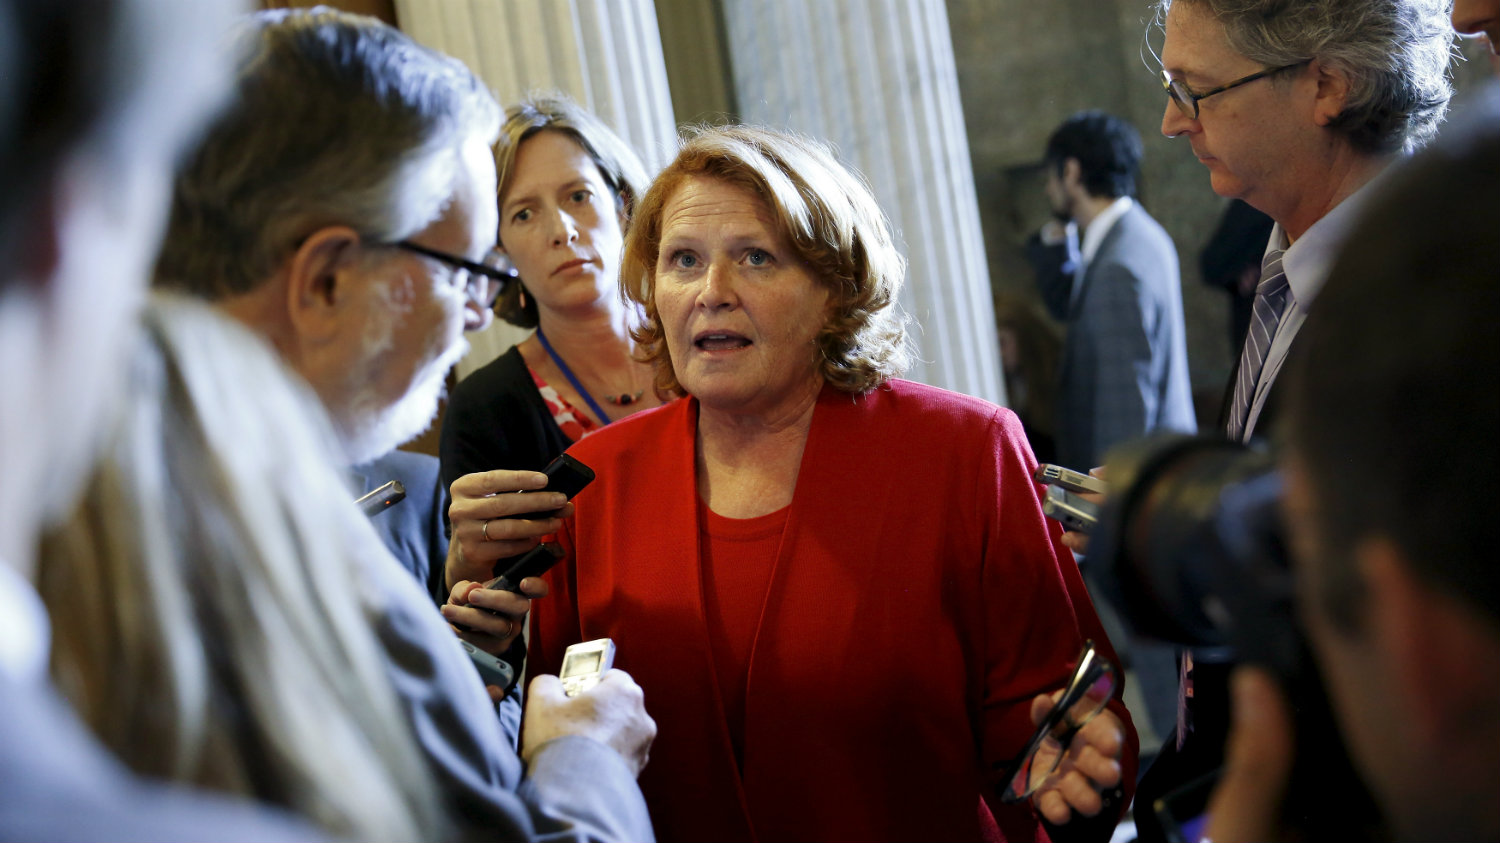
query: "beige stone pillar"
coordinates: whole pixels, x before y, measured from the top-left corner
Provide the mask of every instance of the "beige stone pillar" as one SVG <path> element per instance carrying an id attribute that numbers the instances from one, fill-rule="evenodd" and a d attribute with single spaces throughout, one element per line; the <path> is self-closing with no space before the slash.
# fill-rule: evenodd
<path id="1" fill-rule="evenodd" d="M 652 174 L 676 151 L 676 133 L 655 10 L 652 0 L 394 0 L 400 28 L 421 43 L 463 60 L 493 89 L 503 105 L 513 103 L 533 90 L 561 90 L 592 111 L 636 149 Z M 530 333 L 498 322 L 488 330 L 468 335 L 473 348 L 457 368 L 459 378 L 482 366 Z"/>
<path id="2" fill-rule="evenodd" d="M 940 0 L 722 0 L 738 109 L 744 121 L 795 130 L 833 143 L 843 160 L 863 173 L 892 223 L 910 265 L 903 303 L 917 324 L 913 333 L 920 357 L 909 378 L 1002 403 L 1005 399 L 988 272 L 945 6 Z"/>

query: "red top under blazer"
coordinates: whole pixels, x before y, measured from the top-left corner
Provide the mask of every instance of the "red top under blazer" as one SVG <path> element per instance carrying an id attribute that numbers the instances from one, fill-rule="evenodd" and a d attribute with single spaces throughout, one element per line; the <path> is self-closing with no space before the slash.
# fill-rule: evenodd
<path id="1" fill-rule="evenodd" d="M 1003 806 L 994 797 L 992 763 L 1012 758 L 1030 737 L 1030 700 L 1064 682 L 1086 635 L 1114 657 L 1058 526 L 1042 515 L 1033 457 L 1013 413 L 977 399 L 901 380 L 857 397 L 825 386 L 815 409 L 788 520 L 767 593 L 745 595 L 762 605 L 746 687 L 743 773 L 738 769 L 725 720 L 705 616 L 696 521 L 695 440 L 698 402 L 688 398 L 624 420 L 574 445 L 569 452 L 597 470 L 598 479 L 576 498 L 577 512 L 558 537 L 570 555 L 548 575 L 552 595 L 534 603 L 530 645 L 532 672 L 556 672 L 568 644 L 609 636 L 619 646 L 616 664 L 639 682 L 660 731 L 641 781 L 659 840 L 975 840 L 980 838 L 979 799 L 987 799 L 1003 834 L 1014 842 L 1042 834 L 1029 807 Z M 1124 781 L 1133 783 L 1137 740 L 1127 712 L 1115 703 L 1128 734 Z"/>

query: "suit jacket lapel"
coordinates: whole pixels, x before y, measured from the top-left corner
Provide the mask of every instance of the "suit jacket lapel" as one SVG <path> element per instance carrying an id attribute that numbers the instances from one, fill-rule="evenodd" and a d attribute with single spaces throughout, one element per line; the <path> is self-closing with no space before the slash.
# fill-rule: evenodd
<path id="1" fill-rule="evenodd" d="M 1077 294 L 1073 296 L 1069 310 L 1069 321 L 1076 320 L 1091 286 L 1096 276 L 1094 270 L 1102 258 L 1113 252 L 1126 224 L 1126 220 L 1140 209 L 1133 205 L 1116 220 L 1109 232 L 1105 235 L 1093 257 L 1087 261 Z"/>

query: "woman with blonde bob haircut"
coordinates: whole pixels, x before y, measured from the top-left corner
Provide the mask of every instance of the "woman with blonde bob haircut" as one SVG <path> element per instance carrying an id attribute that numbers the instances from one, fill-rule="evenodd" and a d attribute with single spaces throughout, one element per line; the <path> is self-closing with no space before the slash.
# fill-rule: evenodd
<path id="1" fill-rule="evenodd" d="M 897 378 L 910 354 L 897 298 L 905 271 L 887 223 L 866 186 L 818 142 L 759 127 L 699 129 L 639 201 L 626 241 L 621 288 L 646 314 L 635 340 L 656 367 L 657 388 L 681 398 L 613 425 L 568 450 L 598 473 L 558 535 L 568 557 L 547 575 L 552 597 L 533 603 L 532 668 L 554 671 L 570 643 L 611 636 L 620 646 L 616 662 L 651 689 L 662 730 L 641 780 L 659 840 L 933 839 L 1028 838 L 1039 833 L 1039 815 L 1076 829 L 1075 813 L 1113 823 L 1128 800 L 1111 805 L 1099 793 L 1134 780 L 1134 731 L 1118 698 L 1079 733 L 1077 765 L 1047 782 L 1027 804 L 1000 804 L 997 770 L 1022 750 L 1088 637 L 1113 656 L 1057 526 L 1044 519 L 1031 473 L 1037 467 L 1013 413 L 985 402 Z"/>
<path id="2" fill-rule="evenodd" d="M 440 444 L 443 479 L 452 494 L 449 512 L 452 540 L 445 570 L 449 588 L 462 581 L 489 581 L 498 560 L 530 549 L 507 532 L 517 521 L 500 517 L 488 472 L 498 469 L 539 471 L 572 444 L 619 419 L 659 404 L 650 367 L 638 359 L 630 337 L 640 313 L 619 296 L 619 272 L 625 227 L 647 184 L 646 169 L 632 149 L 597 117 L 561 94 L 536 94 L 507 109 L 496 151 L 500 213 L 498 240 L 518 274 L 498 295 L 497 317 L 534 333 L 461 381 L 453 391 L 444 419 Z M 510 620 L 470 613 L 465 624 L 503 645 L 502 656 L 518 665 L 524 660 L 525 641 L 510 639 Z"/>

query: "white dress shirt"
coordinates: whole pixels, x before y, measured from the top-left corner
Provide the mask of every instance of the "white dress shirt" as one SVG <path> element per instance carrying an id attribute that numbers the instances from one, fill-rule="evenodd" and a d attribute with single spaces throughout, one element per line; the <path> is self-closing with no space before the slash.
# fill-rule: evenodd
<path id="1" fill-rule="evenodd" d="M 50 627 L 45 609 L 33 586 L 25 580 L 4 560 L 0 560 L 0 672 L 19 685 L 28 686 L 38 683 L 44 676 L 50 644 Z"/>
<path id="2" fill-rule="evenodd" d="M 1270 389 L 1286 359 L 1290 346 L 1305 320 L 1309 308 L 1324 284 L 1350 227 L 1357 219 L 1360 211 L 1390 168 L 1381 173 L 1341 202 L 1310 227 L 1296 242 L 1288 245 L 1285 231 L 1278 222 L 1273 228 L 1265 252 L 1283 248 L 1282 266 L 1287 280 L 1290 295 L 1265 361 L 1248 414 L 1241 441 L 1250 441 Z"/>
<path id="3" fill-rule="evenodd" d="M 1118 221 L 1135 204 L 1130 196 L 1123 196 L 1116 199 L 1096 216 L 1083 231 L 1079 266 L 1073 280 L 1070 302 L 1075 302 L 1082 285 L 1082 281 L 1088 265 L 1097 254 L 1104 239 Z"/>

